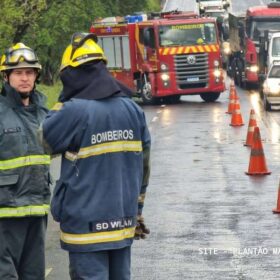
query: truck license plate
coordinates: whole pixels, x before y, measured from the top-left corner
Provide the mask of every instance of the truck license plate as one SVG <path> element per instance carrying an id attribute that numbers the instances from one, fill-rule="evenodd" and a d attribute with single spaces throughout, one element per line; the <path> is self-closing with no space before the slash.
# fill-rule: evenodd
<path id="1" fill-rule="evenodd" d="M 190 77 L 186 79 L 188 80 L 186 81 L 191 82 L 195 82 L 199 81 L 199 77 Z"/>

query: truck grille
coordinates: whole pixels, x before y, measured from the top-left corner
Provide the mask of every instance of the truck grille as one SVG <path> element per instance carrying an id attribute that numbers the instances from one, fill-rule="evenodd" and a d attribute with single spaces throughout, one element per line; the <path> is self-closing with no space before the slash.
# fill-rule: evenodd
<path id="1" fill-rule="evenodd" d="M 208 69 L 209 69 L 208 60 L 208 53 L 196 53 L 194 54 L 179 54 L 174 56 L 176 76 L 177 87 L 181 89 L 194 88 L 200 88 L 207 87 L 209 78 Z"/>

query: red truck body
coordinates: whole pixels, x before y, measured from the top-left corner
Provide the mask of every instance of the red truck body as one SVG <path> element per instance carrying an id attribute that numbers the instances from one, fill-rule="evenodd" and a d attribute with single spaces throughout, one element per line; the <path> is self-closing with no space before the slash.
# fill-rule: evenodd
<path id="1" fill-rule="evenodd" d="M 218 32 L 215 19 L 205 18 L 201 18 L 190 12 L 188 13 L 164 14 L 152 19 L 148 20 L 130 23 L 113 23 L 103 22 L 93 24 L 90 31 L 95 33 L 98 37 L 98 42 L 103 49 L 108 59 L 108 68 L 114 77 L 121 81 L 132 89 L 142 98 L 145 103 L 153 103 L 158 99 L 175 100 L 179 100 L 181 95 L 199 95 L 206 101 L 210 102 L 216 100 L 225 89 L 222 68 L 221 56 L 219 44 Z"/>
<path id="2" fill-rule="evenodd" d="M 232 14 L 230 14 L 229 21 L 230 43 L 232 50 L 229 60 L 229 71 L 235 80 L 236 84 L 246 87 L 247 84 L 257 85 L 259 82 L 259 71 L 260 67 L 259 58 L 259 49 L 260 37 L 263 36 L 266 31 L 273 31 L 280 30 L 279 21 L 280 23 L 280 3 L 274 2 L 264 6 L 251 7 L 247 9 L 245 17 Z"/>

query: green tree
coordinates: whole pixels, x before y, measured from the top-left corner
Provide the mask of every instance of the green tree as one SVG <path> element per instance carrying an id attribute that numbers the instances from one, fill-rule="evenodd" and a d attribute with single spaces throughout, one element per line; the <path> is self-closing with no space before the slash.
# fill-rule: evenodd
<path id="1" fill-rule="evenodd" d="M 34 49 L 37 53 L 43 66 L 41 77 L 43 83 L 51 85 L 55 80 L 59 71 L 60 60 L 64 49 L 70 42 L 71 35 L 75 32 L 79 31 L 88 32 L 91 24 L 96 18 L 109 16 L 126 15 L 138 11 L 147 11 L 153 9 L 159 9 L 160 5 L 160 0 L 145 0 L 141 1 L 137 0 L 1 0 L 0 17 L 0 49 L 1 53 L 13 43 L 21 41 Z"/>

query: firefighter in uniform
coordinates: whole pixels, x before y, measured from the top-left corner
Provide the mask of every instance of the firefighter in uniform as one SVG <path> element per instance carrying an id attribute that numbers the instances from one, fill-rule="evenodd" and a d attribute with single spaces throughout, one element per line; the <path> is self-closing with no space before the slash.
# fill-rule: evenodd
<path id="1" fill-rule="evenodd" d="M 35 89 L 35 83 L 38 77 L 41 66 L 36 55 L 33 50 L 22 43 L 17 43 L 7 50 L 1 58 L 0 65 L 0 70 L 3 74 L 4 81 L 0 97 L 0 217 L 0 279 L 43 280 L 45 275 L 45 236 L 50 197 L 49 180 L 49 169 L 50 159 L 37 139 L 37 130 L 48 112 L 44 105 L 45 97 Z"/>
<path id="2" fill-rule="evenodd" d="M 62 153 L 61 175 L 56 185 L 51 205 L 51 211 L 54 219 L 60 223 L 62 248 L 69 251 L 70 273 L 71 279 L 80 280 L 86 279 L 105 280 L 130 280 L 130 268 L 131 246 L 134 238 L 144 238 L 149 231 L 146 227 L 142 215 L 142 211 L 149 175 L 150 136 L 143 111 L 130 97 L 130 90 L 113 78 L 106 68 L 106 59 L 102 50 L 96 42 L 96 38 L 93 34 L 77 33 L 72 36 L 72 41 L 63 54 L 60 75 L 63 86 L 59 101 L 50 112 L 43 124 L 43 134 L 45 142 L 50 148 L 53 154 Z"/>

